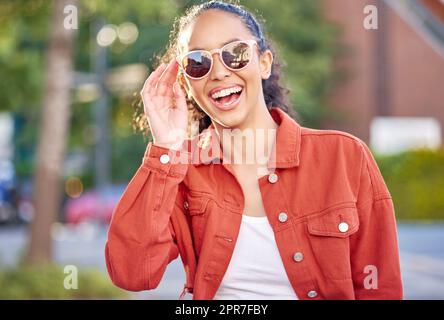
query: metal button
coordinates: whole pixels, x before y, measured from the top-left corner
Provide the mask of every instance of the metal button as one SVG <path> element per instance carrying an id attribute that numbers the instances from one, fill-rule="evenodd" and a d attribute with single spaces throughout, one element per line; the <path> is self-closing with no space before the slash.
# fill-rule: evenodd
<path id="1" fill-rule="evenodd" d="M 186 210 L 189 208 L 189 205 L 187 201 L 184 201 L 183 205 Z"/>
<path id="2" fill-rule="evenodd" d="M 303 254 L 300 252 L 296 252 L 293 256 L 294 261 L 299 262 L 301 262 L 303 259 Z"/>
<path id="3" fill-rule="evenodd" d="M 349 225 L 345 222 L 341 222 L 338 226 L 339 231 L 344 233 L 348 231 L 349 229 Z"/>
<path id="4" fill-rule="evenodd" d="M 286 213 L 285 212 L 281 212 L 278 217 L 279 221 L 282 222 L 282 223 L 287 221 L 288 217 Z"/>
<path id="5" fill-rule="evenodd" d="M 313 298 L 314 298 L 318 295 L 316 291 L 314 290 L 312 290 L 307 293 L 308 297 Z"/>
<path id="6" fill-rule="evenodd" d="M 170 158 L 168 154 L 163 154 L 162 156 L 161 154 L 160 161 L 163 164 L 167 164 L 170 160 Z"/>
<path id="7" fill-rule="evenodd" d="M 276 183 L 278 181 L 278 177 L 277 174 L 273 173 L 271 173 L 268 177 L 268 181 L 271 183 Z"/>

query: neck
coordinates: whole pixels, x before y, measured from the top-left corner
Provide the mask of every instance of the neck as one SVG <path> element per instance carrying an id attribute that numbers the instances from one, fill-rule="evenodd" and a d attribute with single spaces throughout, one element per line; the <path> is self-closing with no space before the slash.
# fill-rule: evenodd
<path id="1" fill-rule="evenodd" d="M 278 125 L 273 119 L 264 102 L 253 112 L 249 116 L 241 125 L 231 128 L 225 128 L 215 123 L 216 132 L 217 132 L 222 149 L 225 158 L 231 159 L 230 162 L 234 164 L 242 164 L 263 165 L 268 158 L 274 144 Z"/>

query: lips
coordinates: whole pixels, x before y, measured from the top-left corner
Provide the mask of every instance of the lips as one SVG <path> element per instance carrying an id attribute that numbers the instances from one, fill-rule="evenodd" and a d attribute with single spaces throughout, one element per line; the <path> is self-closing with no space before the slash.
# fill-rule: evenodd
<path id="1" fill-rule="evenodd" d="M 211 98 L 214 94 L 224 90 L 229 90 L 235 88 L 239 88 L 243 89 L 243 86 L 235 84 L 234 85 L 224 86 L 220 86 L 213 89 L 208 93 L 208 96 Z"/>
<path id="2" fill-rule="evenodd" d="M 215 107 L 223 111 L 231 110 L 236 107 L 239 103 L 241 99 L 244 90 L 243 86 L 236 84 L 232 84 L 234 85 L 220 86 L 215 88 L 211 90 L 208 94 L 209 99 Z"/>

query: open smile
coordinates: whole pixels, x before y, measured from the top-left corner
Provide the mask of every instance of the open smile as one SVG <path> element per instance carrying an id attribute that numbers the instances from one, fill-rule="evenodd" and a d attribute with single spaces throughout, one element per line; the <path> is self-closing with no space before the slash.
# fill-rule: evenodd
<path id="1" fill-rule="evenodd" d="M 242 97 L 243 91 L 243 86 L 237 85 L 226 87 L 219 87 L 214 89 L 210 91 L 208 95 L 213 105 L 220 110 L 227 111 L 235 108 L 239 103 Z"/>

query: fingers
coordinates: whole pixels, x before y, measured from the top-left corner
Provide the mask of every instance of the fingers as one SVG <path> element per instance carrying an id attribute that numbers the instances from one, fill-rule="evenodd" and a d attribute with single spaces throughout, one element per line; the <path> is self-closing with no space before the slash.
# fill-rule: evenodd
<path id="1" fill-rule="evenodd" d="M 175 82 L 173 85 L 173 90 L 177 108 L 184 110 L 182 111 L 186 111 L 189 109 L 188 108 L 184 92 L 178 82 Z"/>
<path id="2" fill-rule="evenodd" d="M 162 63 L 156 70 L 151 73 L 145 82 L 141 92 L 142 97 L 145 94 L 149 93 L 153 90 L 154 90 L 156 84 L 162 73 L 166 68 L 168 64 Z"/>
<path id="3" fill-rule="evenodd" d="M 156 92 L 159 95 L 163 96 L 167 95 L 172 96 L 173 94 L 172 90 L 171 90 L 174 83 L 176 81 L 178 69 L 178 64 L 177 62 L 174 58 L 168 65 L 168 66 L 164 71 L 161 76 L 157 85 Z"/>

